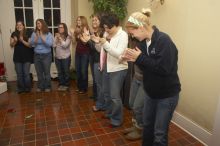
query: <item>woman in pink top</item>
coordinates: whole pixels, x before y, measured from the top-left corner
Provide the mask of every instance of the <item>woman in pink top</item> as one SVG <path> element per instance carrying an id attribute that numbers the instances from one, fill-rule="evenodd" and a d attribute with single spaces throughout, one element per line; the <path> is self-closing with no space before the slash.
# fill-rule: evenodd
<path id="1" fill-rule="evenodd" d="M 58 33 L 55 34 L 54 46 L 55 48 L 55 61 L 58 72 L 59 84 L 58 91 L 65 91 L 68 89 L 70 81 L 70 76 L 69 72 L 71 60 L 70 43 L 71 45 L 71 37 L 68 33 L 68 31 L 67 27 L 65 23 L 60 23 L 58 26 Z"/>

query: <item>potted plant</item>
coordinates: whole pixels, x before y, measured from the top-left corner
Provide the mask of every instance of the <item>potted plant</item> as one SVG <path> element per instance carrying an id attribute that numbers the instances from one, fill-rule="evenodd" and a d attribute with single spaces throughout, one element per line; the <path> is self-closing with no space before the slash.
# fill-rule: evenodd
<path id="1" fill-rule="evenodd" d="M 122 20 L 126 17 L 127 13 L 127 6 L 128 0 L 88 0 L 88 1 L 93 3 L 93 6 L 94 14 L 98 13 L 102 13 L 111 12 L 117 15 L 120 20 Z"/>

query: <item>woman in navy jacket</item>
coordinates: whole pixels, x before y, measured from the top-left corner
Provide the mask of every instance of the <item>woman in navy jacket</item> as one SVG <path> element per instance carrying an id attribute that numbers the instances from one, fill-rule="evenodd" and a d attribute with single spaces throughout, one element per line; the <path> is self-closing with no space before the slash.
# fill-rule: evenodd
<path id="1" fill-rule="evenodd" d="M 179 93 L 181 89 L 179 78 L 177 72 L 178 51 L 175 45 L 171 39 L 167 34 L 162 32 L 156 27 L 151 25 L 149 17 L 142 12 L 134 12 L 129 18 L 126 24 L 127 29 L 128 33 L 140 41 L 139 47 L 135 49 L 126 49 L 123 55 L 123 59 L 128 61 L 135 62 L 143 71 L 143 78 L 144 88 L 148 96 L 145 99 L 143 117 L 144 126 L 143 135 L 143 146 L 168 146 L 168 134 L 169 124 L 179 99 Z"/>

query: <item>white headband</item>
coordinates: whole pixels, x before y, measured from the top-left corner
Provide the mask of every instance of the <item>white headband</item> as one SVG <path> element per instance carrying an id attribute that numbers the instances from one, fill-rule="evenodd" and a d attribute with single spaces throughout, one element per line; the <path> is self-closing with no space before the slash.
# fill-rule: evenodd
<path id="1" fill-rule="evenodd" d="M 129 16 L 128 21 L 129 22 L 130 22 L 138 26 L 143 26 L 143 23 L 138 20 L 135 18 L 131 16 Z"/>

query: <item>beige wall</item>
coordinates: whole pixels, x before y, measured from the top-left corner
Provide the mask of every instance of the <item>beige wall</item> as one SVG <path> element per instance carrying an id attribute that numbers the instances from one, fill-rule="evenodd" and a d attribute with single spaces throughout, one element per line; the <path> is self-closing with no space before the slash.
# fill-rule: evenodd
<path id="1" fill-rule="evenodd" d="M 153 9 L 152 20 L 153 24 L 155 24 L 163 31 L 168 33 L 174 41 L 179 49 L 179 73 L 182 85 L 182 89 L 181 96 L 177 110 L 181 114 L 190 119 L 208 131 L 212 131 L 220 90 L 220 36 L 219 38 L 220 30 L 219 28 L 220 24 L 220 0 L 165 0 L 165 4 Z M 128 13 L 130 14 L 135 11 L 141 10 L 141 8 L 148 6 L 147 0 L 130 0 L 128 6 Z"/>
<path id="2" fill-rule="evenodd" d="M 92 7 L 92 3 L 90 2 L 87 1 L 89 0 L 72 0 L 72 17 L 73 19 L 71 20 L 75 21 L 77 16 L 85 16 L 87 19 L 90 24 L 90 20 L 91 22 L 90 18 L 91 14 L 92 16 L 93 11 Z M 73 23 L 75 23 L 74 21 Z"/>
<path id="3" fill-rule="evenodd" d="M 163 31 L 168 33 L 174 41 L 179 49 L 179 73 L 182 85 L 182 89 L 180 101 L 176 111 L 190 119 L 208 131 L 212 131 L 218 100 L 220 92 L 220 47 L 219 49 L 220 37 L 216 34 L 220 34 L 220 9 L 218 8 L 220 5 L 220 1 L 218 0 L 165 0 L 165 5 L 154 7 L 152 17 L 152 22 L 158 26 Z M 72 12 L 73 16 L 83 15 L 89 18 L 92 13 L 92 5 L 86 0 L 73 0 L 77 3 L 74 7 L 78 12 Z M 149 5 L 146 0 L 129 0 L 128 7 L 128 15 L 135 11 L 139 11 L 140 9 Z"/>

